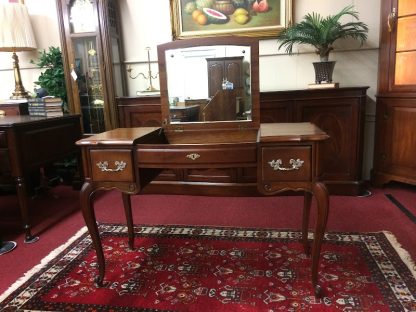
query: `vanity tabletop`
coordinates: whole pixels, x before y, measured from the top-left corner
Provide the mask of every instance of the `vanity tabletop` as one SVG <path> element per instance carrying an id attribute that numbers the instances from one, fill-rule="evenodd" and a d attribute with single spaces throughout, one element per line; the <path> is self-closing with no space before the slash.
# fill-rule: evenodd
<path id="1" fill-rule="evenodd" d="M 303 122 L 301 123 L 264 123 L 260 125 L 260 142 L 271 142 L 294 141 L 296 142 L 301 141 L 318 141 L 326 139 L 330 137 L 323 131 L 319 128 L 313 124 L 308 122 Z"/>

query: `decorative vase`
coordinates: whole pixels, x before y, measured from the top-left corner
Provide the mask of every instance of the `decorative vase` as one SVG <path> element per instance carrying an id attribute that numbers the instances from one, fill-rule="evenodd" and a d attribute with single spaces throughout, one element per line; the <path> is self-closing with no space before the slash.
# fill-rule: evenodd
<path id="1" fill-rule="evenodd" d="M 336 62 L 334 61 L 323 61 L 321 62 L 313 62 L 313 64 L 315 71 L 315 82 L 318 84 L 323 83 L 321 82 L 327 83 L 331 83 L 332 81 L 332 76 L 334 68 Z"/>

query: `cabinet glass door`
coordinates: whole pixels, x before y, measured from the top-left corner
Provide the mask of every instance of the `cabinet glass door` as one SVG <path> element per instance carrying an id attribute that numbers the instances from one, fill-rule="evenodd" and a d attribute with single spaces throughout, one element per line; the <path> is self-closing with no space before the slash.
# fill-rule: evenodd
<path id="1" fill-rule="evenodd" d="M 75 0 L 70 2 L 69 9 L 69 19 L 71 42 L 74 60 L 72 77 L 76 82 L 79 99 L 80 110 L 82 117 L 83 132 L 89 134 L 99 133 L 106 130 L 105 117 L 105 98 L 103 92 L 103 84 L 100 66 L 102 56 L 97 48 L 98 34 L 96 27 L 98 23 L 96 18 L 97 14 L 97 10 L 96 1 L 88 0 Z"/>
<path id="2" fill-rule="evenodd" d="M 400 88 L 416 87 L 416 75 L 414 74 L 416 71 L 416 42 L 414 39 L 416 36 L 416 1 L 412 0 L 399 0 L 397 3 L 399 7 L 392 9 L 392 19 L 397 13 L 397 20 L 396 47 L 394 54 L 395 65 L 394 68 L 394 85 Z"/>
<path id="3" fill-rule="evenodd" d="M 81 109 L 84 132 L 87 133 L 99 133 L 105 131 L 104 114 L 104 100 L 101 76 L 99 65 L 99 57 L 96 46 L 96 37 L 73 38 L 73 46 L 75 58 L 75 71 L 77 78 L 76 83 L 77 81 Z"/>

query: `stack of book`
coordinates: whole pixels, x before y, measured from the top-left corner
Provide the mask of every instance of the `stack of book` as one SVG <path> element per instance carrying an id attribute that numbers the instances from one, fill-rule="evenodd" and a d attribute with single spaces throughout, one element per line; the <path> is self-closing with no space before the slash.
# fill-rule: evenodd
<path id="1" fill-rule="evenodd" d="M 62 104 L 63 103 L 61 98 L 47 96 L 42 98 L 34 98 L 28 99 L 28 106 L 29 114 L 33 116 L 45 116 L 50 117 L 63 116 Z"/>

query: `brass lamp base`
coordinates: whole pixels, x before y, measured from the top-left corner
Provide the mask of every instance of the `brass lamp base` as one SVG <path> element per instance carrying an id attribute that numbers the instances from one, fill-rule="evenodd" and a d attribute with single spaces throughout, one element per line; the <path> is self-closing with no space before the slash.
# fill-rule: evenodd
<path id="1" fill-rule="evenodd" d="M 11 99 L 26 99 L 30 97 L 29 93 L 27 92 L 23 86 L 21 79 L 19 64 L 19 60 L 17 55 L 14 51 L 12 56 L 13 62 L 13 66 L 15 82 L 15 89 L 10 98 Z"/>
<path id="2" fill-rule="evenodd" d="M 25 99 L 29 98 L 32 96 L 26 91 L 22 92 L 20 91 L 18 92 L 13 92 L 11 97 L 10 95 L 10 99 L 14 100 Z"/>

